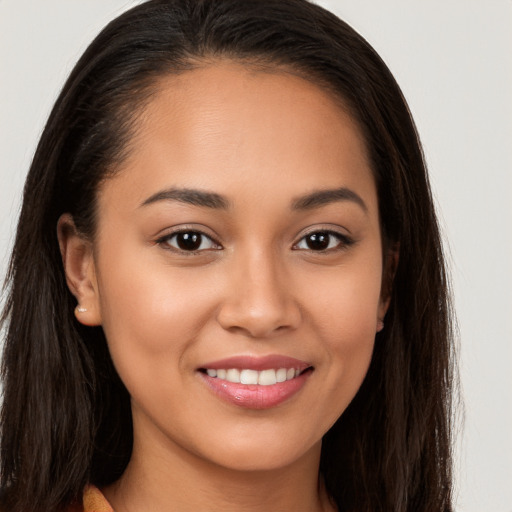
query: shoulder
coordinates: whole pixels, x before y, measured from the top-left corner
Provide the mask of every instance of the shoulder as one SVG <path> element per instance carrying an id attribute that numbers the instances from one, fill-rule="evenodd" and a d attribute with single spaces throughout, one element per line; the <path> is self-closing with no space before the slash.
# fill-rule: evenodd
<path id="1" fill-rule="evenodd" d="M 83 502 L 83 512 L 114 512 L 113 509 L 104 496 L 100 490 L 96 486 L 88 485 L 84 491 Z M 69 512 L 75 512 L 73 509 Z"/>
<path id="2" fill-rule="evenodd" d="M 114 512 L 112 508 L 102 493 L 96 486 L 88 485 L 84 490 L 82 501 L 69 506 L 64 512 Z M 0 512 L 2 512 L 1 507 Z"/>

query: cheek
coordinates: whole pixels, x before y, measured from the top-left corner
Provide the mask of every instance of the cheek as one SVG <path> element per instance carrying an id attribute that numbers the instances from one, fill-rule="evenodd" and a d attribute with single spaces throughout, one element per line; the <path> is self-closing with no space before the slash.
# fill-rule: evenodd
<path id="1" fill-rule="evenodd" d="M 167 265 L 155 265 L 155 262 L 143 264 L 143 255 L 135 262 L 127 258 L 113 262 L 105 257 L 102 263 L 103 272 L 99 281 L 104 331 L 115 368 L 135 403 L 143 405 L 144 410 L 150 410 L 158 417 L 163 406 L 173 411 L 179 406 L 181 383 L 179 376 L 188 375 L 184 369 L 190 367 L 190 354 L 193 350 L 202 327 L 210 315 L 212 299 L 211 294 L 206 293 L 199 277 L 191 277 L 191 273 L 181 273 Z"/>
<path id="2" fill-rule="evenodd" d="M 325 364 L 327 372 L 324 382 L 324 390 L 335 413 L 331 418 L 334 422 L 348 405 L 357 392 L 367 372 L 372 356 L 375 340 L 377 319 L 380 303 L 381 277 L 381 266 L 378 250 L 375 254 L 364 266 L 340 268 L 338 272 L 317 280 L 318 290 L 309 306 L 312 333 L 315 333 L 322 343 L 327 358 L 320 364 Z"/>
<path id="3" fill-rule="evenodd" d="M 336 346 L 346 346 L 348 350 L 354 344 L 356 349 L 362 340 L 373 340 L 376 332 L 376 323 L 381 301 L 381 288 L 382 264 L 377 251 L 375 257 L 362 260 L 356 265 L 347 265 L 323 275 L 319 274 L 314 281 L 316 285 L 315 290 L 309 303 L 312 318 L 317 329 L 325 333 L 326 337 Z"/>
<path id="4" fill-rule="evenodd" d="M 176 367 L 182 363 L 182 357 L 197 338 L 199 332 L 214 310 L 213 286 L 202 272 L 180 271 L 161 261 L 155 262 L 154 251 L 140 250 L 131 247 L 119 250 L 120 258 L 105 249 L 99 262 L 101 272 L 98 276 L 102 324 L 114 363 L 121 376 L 130 379 L 138 379 L 137 375 L 149 368 L 155 374 L 144 376 L 150 379 L 169 374 L 169 365 Z M 166 370 L 159 373 L 155 370 L 167 364 Z"/>

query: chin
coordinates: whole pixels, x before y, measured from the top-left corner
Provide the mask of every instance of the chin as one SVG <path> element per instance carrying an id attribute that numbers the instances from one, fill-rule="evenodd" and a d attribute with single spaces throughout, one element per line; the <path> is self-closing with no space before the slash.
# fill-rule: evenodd
<path id="1" fill-rule="evenodd" d="M 269 443 L 268 441 L 260 443 L 255 443 L 253 439 L 252 442 L 242 441 L 235 445 L 231 444 L 223 448 L 221 453 L 211 454 L 208 458 L 218 465 L 233 471 L 246 472 L 262 472 L 279 470 L 294 464 L 298 463 L 302 460 L 309 460 L 320 456 L 321 444 L 321 440 L 316 443 L 312 446 L 307 446 L 303 443 L 299 443 L 286 446 L 285 442 L 279 442 Z"/>

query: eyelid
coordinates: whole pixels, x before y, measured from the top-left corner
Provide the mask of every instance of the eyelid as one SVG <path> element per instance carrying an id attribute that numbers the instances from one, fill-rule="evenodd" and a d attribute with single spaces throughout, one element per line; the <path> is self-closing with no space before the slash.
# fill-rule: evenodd
<path id="1" fill-rule="evenodd" d="M 355 242 L 354 238 L 350 235 L 346 233 L 340 228 L 336 228 L 331 226 L 327 227 L 319 226 L 310 227 L 305 233 L 304 231 L 293 245 L 291 249 L 298 250 L 308 251 L 320 254 L 324 253 L 328 253 L 332 251 L 342 250 L 354 244 Z M 339 246 L 323 250 L 301 249 L 297 247 L 305 238 L 316 233 L 324 233 L 335 237 L 340 241 Z"/>
<path id="2" fill-rule="evenodd" d="M 215 235 L 212 235 L 208 230 L 201 226 L 193 225 L 180 225 L 168 229 L 161 235 L 156 238 L 154 243 L 157 245 L 166 245 L 164 249 L 187 255 L 192 255 L 208 251 L 216 250 L 220 250 L 224 248 Z M 308 228 L 300 234 L 292 246 L 293 250 L 307 251 L 322 254 L 343 250 L 356 243 L 352 236 L 346 233 L 347 229 L 336 226 L 329 225 L 325 226 L 320 225 L 316 225 Z M 215 247 L 205 249 L 193 250 L 184 250 L 169 244 L 168 241 L 181 233 L 197 233 L 210 240 Z M 316 233 L 324 233 L 339 239 L 339 244 L 335 247 L 319 250 L 301 248 L 297 247 L 305 238 Z"/>
<path id="3" fill-rule="evenodd" d="M 155 244 L 163 246 L 166 242 L 168 247 L 164 247 L 165 250 L 174 251 L 181 254 L 192 255 L 207 251 L 223 249 L 223 245 L 219 243 L 215 236 L 207 232 L 204 228 L 191 225 L 181 225 L 177 227 L 170 228 L 163 234 L 159 236 L 155 239 Z M 170 245 L 167 242 L 175 236 L 182 233 L 197 233 L 204 237 L 208 238 L 216 247 L 207 249 L 193 250 L 187 251 Z"/>

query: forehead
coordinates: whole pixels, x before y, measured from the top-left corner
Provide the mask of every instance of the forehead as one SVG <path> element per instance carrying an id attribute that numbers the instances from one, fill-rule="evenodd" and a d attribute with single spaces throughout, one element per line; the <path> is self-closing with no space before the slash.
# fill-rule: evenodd
<path id="1" fill-rule="evenodd" d="M 255 128 L 264 124 L 267 133 L 276 132 L 284 128 L 289 132 L 304 130 L 306 126 L 294 123 L 298 120 L 308 121 L 309 135 L 316 133 L 319 138 L 336 128 L 339 133 L 352 133 L 362 144 L 362 151 L 366 153 L 362 132 L 342 98 L 333 92 L 331 87 L 321 85 L 303 73 L 284 66 L 259 65 L 228 60 L 222 60 L 203 65 L 176 75 L 166 76 L 157 81 L 154 94 L 144 110 L 143 119 L 148 122 L 140 125 L 143 134 L 144 128 L 163 128 L 169 135 L 172 121 L 177 121 L 176 126 L 184 136 L 192 128 L 197 131 L 210 129 L 214 121 L 218 128 L 230 131 L 234 128 L 243 136 L 257 136 Z"/>
<path id="2" fill-rule="evenodd" d="M 113 182 L 119 178 L 138 195 L 140 202 L 158 187 L 184 186 L 192 188 L 210 188 L 229 196 L 230 187 L 247 185 L 256 194 L 254 179 L 270 181 L 291 195 L 301 195 L 307 190 L 323 187 L 355 186 L 354 182 L 363 179 L 370 188 L 374 186 L 364 139 L 358 125 L 340 99 L 329 91 L 287 69 L 259 68 L 231 61 L 221 61 L 160 79 L 154 92 L 138 119 L 138 125 L 130 147 L 130 153 Z"/>

